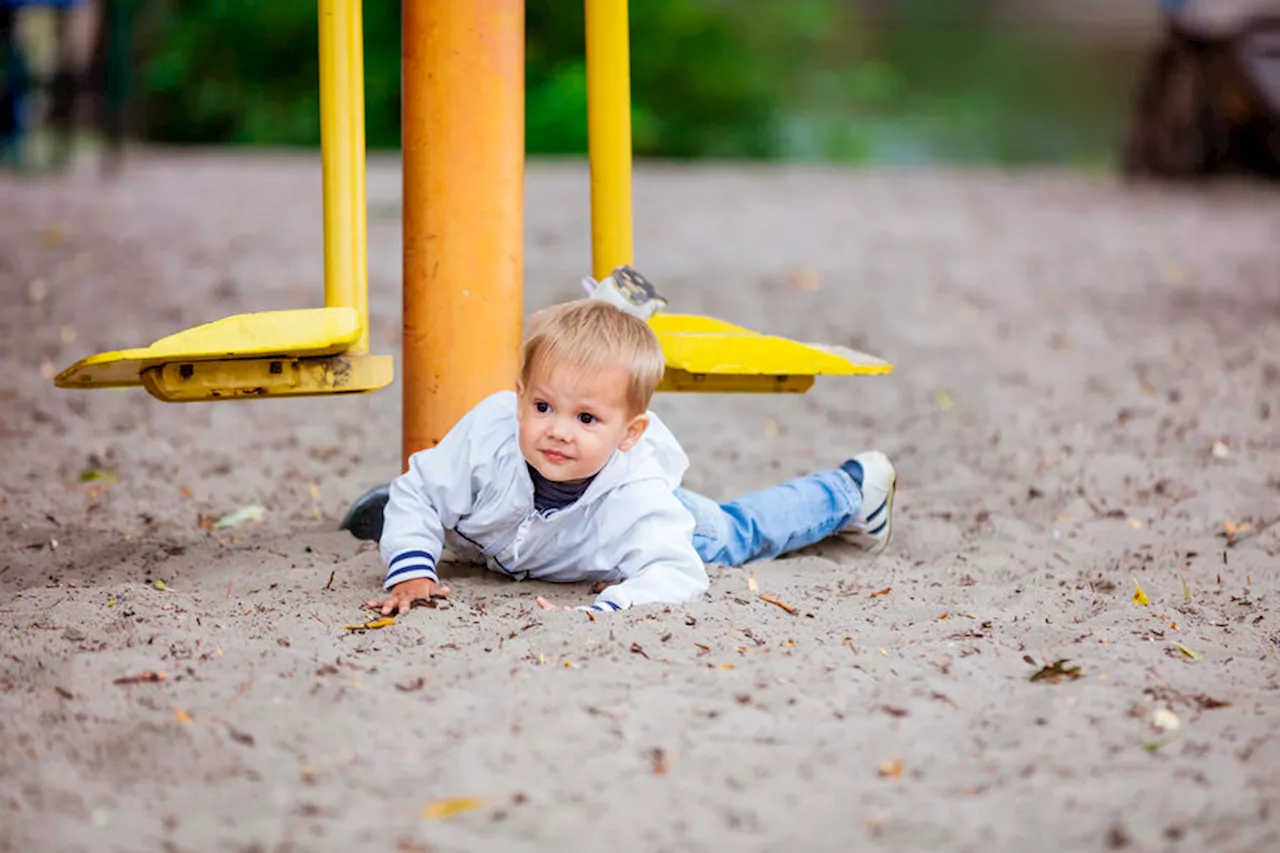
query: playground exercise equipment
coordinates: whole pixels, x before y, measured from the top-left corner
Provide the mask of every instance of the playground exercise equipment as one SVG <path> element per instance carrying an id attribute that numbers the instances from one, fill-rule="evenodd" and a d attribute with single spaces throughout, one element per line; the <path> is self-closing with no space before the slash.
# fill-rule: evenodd
<path id="1" fill-rule="evenodd" d="M 362 21 L 359 0 L 319 0 L 319 26 L 325 307 L 234 315 L 176 333 L 145 347 L 88 356 L 55 376 L 55 384 L 62 389 L 141 386 L 163 402 L 184 402 L 259 397 L 315 395 L 371 391 L 388 385 L 393 379 L 392 357 L 368 353 L 364 111 Z"/>
<path id="2" fill-rule="evenodd" d="M 517 371 L 522 320 L 524 127 L 524 0 L 416 0 L 402 4 L 404 304 L 403 456 L 434 445 L 471 406 L 495 390 L 510 386 Z M 180 332 L 144 348 L 92 355 L 55 377 L 58 388 L 144 386 L 154 397 L 171 402 L 363 392 L 385 387 L 392 379 L 391 357 L 368 353 L 367 276 L 361 0 L 319 0 L 321 130 L 326 307 L 237 315 Z M 667 371 L 660 390 L 678 392 L 804 392 L 818 375 L 869 375 L 891 373 L 890 363 L 846 348 L 795 342 L 710 317 L 662 312 L 650 320 L 667 356 Z M 628 0 L 585 0 L 593 273 L 598 279 L 633 261 Z"/>

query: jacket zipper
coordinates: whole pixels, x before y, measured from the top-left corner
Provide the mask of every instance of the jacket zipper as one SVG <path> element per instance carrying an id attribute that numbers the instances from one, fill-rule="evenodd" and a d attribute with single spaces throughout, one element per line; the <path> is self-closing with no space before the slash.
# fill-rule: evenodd
<path id="1" fill-rule="evenodd" d="M 482 556 L 486 559 L 494 557 L 508 546 L 518 536 L 521 529 L 536 513 L 536 511 L 530 510 L 514 528 L 500 540 L 482 551 Z"/>

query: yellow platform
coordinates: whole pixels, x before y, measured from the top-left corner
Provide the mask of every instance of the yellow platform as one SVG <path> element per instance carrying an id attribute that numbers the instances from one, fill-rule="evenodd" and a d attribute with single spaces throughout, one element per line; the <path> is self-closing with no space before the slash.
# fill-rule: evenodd
<path id="1" fill-rule="evenodd" d="M 365 392 L 384 387 L 392 381 L 392 357 L 344 354 L 363 334 L 359 311 L 343 306 L 234 315 L 173 334 L 142 348 L 102 353 L 82 359 L 56 376 L 56 387 L 78 389 L 143 386 L 160 400 L 175 402 L 252 397 Z"/>
<path id="2" fill-rule="evenodd" d="M 761 333 L 714 318 L 695 315 L 657 314 L 649 321 L 662 345 L 668 366 L 659 390 L 671 392 L 746 393 L 801 393 L 809 389 L 818 375 L 882 375 L 892 372 L 892 365 L 882 359 L 847 348 L 820 344 L 807 344 Z"/>
<path id="3" fill-rule="evenodd" d="M 192 402 L 244 398 L 370 392 L 387 386 L 393 379 L 393 358 L 346 351 L 363 335 L 356 309 L 328 307 L 234 315 L 168 336 L 147 347 L 97 354 L 81 360 L 55 377 L 56 387 L 74 389 L 141 386 L 164 402 Z M 668 367 L 658 391 L 722 393 L 804 393 L 820 375 L 883 375 L 893 371 L 890 362 L 843 347 L 801 343 L 699 315 L 658 314 L 650 321 L 664 349 Z"/>

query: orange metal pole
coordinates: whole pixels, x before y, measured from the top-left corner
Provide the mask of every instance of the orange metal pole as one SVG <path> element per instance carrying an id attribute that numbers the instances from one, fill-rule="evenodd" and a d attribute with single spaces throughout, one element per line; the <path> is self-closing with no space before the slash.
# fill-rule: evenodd
<path id="1" fill-rule="evenodd" d="M 402 9 L 403 290 L 403 462 L 414 452 L 434 446 L 468 409 L 494 391 L 515 387 L 522 323 L 522 225 L 524 146 L 524 0 L 404 0 Z"/>

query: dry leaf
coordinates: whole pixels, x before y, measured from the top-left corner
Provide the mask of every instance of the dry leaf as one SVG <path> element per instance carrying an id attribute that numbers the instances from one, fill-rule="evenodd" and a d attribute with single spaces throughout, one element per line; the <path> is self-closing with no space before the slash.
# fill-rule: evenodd
<path id="1" fill-rule="evenodd" d="M 380 629 L 394 624 L 397 619 L 393 616 L 389 616 L 369 621 L 356 625 L 344 625 L 343 628 L 350 631 L 356 631 L 372 629 Z"/>
<path id="2" fill-rule="evenodd" d="M 475 797 L 458 797 L 436 800 L 431 802 L 423 809 L 422 816 L 425 820 L 447 819 L 466 812 L 485 806 L 488 802 L 487 798 Z"/>
<path id="3" fill-rule="evenodd" d="M 654 775 L 666 775 L 668 768 L 668 764 L 666 754 L 662 748 L 658 747 L 653 749 L 650 754 L 652 765 L 652 770 Z"/>
<path id="4" fill-rule="evenodd" d="M 901 777 L 903 772 L 903 763 L 902 759 L 896 759 L 891 761 L 884 761 L 879 764 L 877 768 L 878 775 L 885 778 L 897 779 Z"/>
<path id="5" fill-rule="evenodd" d="M 873 598 L 885 595 L 891 593 L 891 587 L 886 587 L 882 589 L 874 592 L 869 595 L 870 598 Z"/>
<path id="6" fill-rule="evenodd" d="M 185 725 L 190 723 L 192 720 L 191 716 L 186 712 L 179 708 L 174 708 L 174 716 L 178 723 Z"/>
<path id="7" fill-rule="evenodd" d="M 261 519 L 265 513 L 265 508 L 258 504 L 253 504 L 242 507 L 234 512 L 227 515 L 214 522 L 212 526 L 216 529 L 221 529 L 234 527 L 251 520 L 256 521 Z"/>
<path id="8" fill-rule="evenodd" d="M 1152 720 L 1152 725 L 1158 730 L 1167 732 L 1177 730 L 1180 726 L 1180 721 L 1176 714 L 1170 709 L 1166 707 L 1157 710 L 1153 713 Z"/>
<path id="9" fill-rule="evenodd" d="M 1187 657 L 1193 660 L 1197 660 L 1202 659 L 1202 655 L 1192 650 L 1184 644 L 1177 642 L 1173 642 L 1172 644 Z"/>
<path id="10" fill-rule="evenodd" d="M 1142 606 L 1146 606 L 1150 604 L 1150 600 L 1140 585 L 1135 577 L 1133 578 L 1135 585 L 1135 592 L 1132 598 L 1132 601 L 1137 604 Z"/>
<path id="11" fill-rule="evenodd" d="M 821 281 L 819 272 L 811 268 L 801 268 L 791 272 L 787 278 L 788 283 L 792 289 L 801 292 L 815 292 L 821 289 Z"/>
<path id="12" fill-rule="evenodd" d="M 1029 677 L 1030 682 L 1046 681 L 1052 684 L 1057 684 L 1063 678 L 1074 680 L 1082 677 L 1082 668 L 1079 666 L 1067 667 L 1068 660 L 1062 659 L 1045 666 Z"/>

